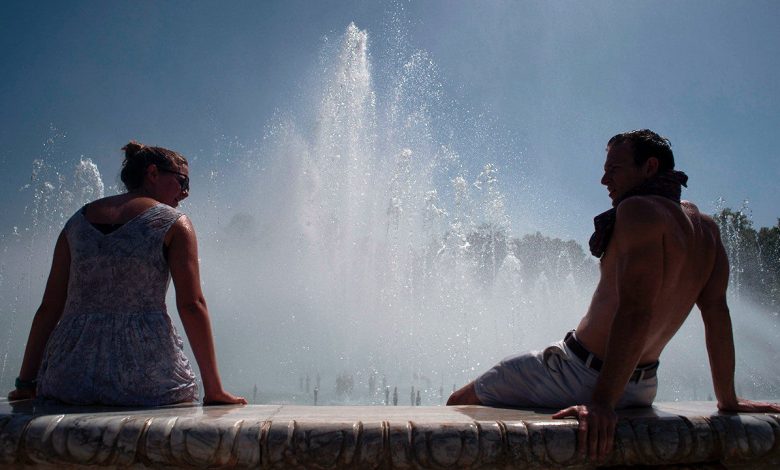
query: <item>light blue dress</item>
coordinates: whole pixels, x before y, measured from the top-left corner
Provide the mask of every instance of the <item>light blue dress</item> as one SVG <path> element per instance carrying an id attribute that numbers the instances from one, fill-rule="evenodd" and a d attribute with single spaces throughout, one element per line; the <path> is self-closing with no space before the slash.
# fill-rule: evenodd
<path id="1" fill-rule="evenodd" d="M 182 348 L 183 344 L 166 310 L 165 298 L 170 279 L 169 267 L 164 255 L 164 236 L 182 213 L 160 202 L 110 233 L 104 234 L 87 221 L 82 209 L 69 219 L 63 230 L 70 248 L 71 261 L 66 304 L 61 318 L 48 341 L 38 376 L 37 395 L 57 399 L 66 403 L 141 406 L 164 405 L 197 399 L 197 386 L 193 372 Z"/>

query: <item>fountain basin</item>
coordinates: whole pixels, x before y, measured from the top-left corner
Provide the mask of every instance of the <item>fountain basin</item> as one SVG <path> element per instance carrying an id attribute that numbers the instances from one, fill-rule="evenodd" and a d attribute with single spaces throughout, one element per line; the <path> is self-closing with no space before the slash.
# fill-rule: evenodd
<path id="1" fill-rule="evenodd" d="M 138 468 L 182 467 L 289 468 L 592 468 L 596 466 L 576 452 L 576 420 L 551 420 L 552 410 L 499 409 L 476 406 L 444 407 L 319 406 L 264 405 L 203 407 L 197 406 L 177 406 L 148 409 L 74 407 L 23 401 L 12 404 L 0 401 L 0 466 L 16 468 L 37 467 L 126 466 Z M 780 463 L 780 414 L 745 414 L 719 413 L 713 402 L 658 403 L 652 408 L 621 411 L 614 450 L 605 465 L 695 466 L 719 463 L 731 468 L 776 468 Z"/>

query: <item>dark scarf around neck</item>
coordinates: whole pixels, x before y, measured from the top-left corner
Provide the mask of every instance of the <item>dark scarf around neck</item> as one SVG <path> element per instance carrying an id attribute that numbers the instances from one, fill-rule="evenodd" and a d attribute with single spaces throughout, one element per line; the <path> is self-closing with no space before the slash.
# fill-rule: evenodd
<path id="1" fill-rule="evenodd" d="M 655 195 L 664 197 L 674 201 L 679 204 L 681 195 L 681 186 L 687 187 L 688 176 L 681 171 L 669 170 L 658 174 L 628 191 L 622 196 L 613 202 L 613 208 L 598 215 L 594 219 L 595 230 L 590 239 L 589 244 L 591 253 L 597 258 L 601 258 L 606 250 L 610 240 L 615 224 L 617 208 L 622 201 L 633 196 Z"/>

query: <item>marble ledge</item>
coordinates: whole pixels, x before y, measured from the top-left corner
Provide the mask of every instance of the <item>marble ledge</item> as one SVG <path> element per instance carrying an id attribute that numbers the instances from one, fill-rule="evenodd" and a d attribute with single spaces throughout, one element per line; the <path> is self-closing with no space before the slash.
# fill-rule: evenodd
<path id="1" fill-rule="evenodd" d="M 551 410 L 497 409 L 473 406 L 451 407 L 325 407 L 278 405 L 223 406 L 215 407 L 183 406 L 143 409 L 52 406 L 28 401 L 11 404 L 0 400 L 0 468 L 77 468 L 99 466 L 141 468 L 213 467 L 218 468 L 285 468 L 318 469 L 347 468 L 400 468 L 404 469 L 481 468 L 595 468 L 594 464 L 576 453 L 576 420 L 551 420 Z M 780 468 L 780 414 L 734 414 L 718 413 L 713 402 L 687 402 L 683 403 L 660 403 L 652 408 L 621 411 L 614 450 L 604 465 L 617 467 L 636 465 L 687 468 Z"/>

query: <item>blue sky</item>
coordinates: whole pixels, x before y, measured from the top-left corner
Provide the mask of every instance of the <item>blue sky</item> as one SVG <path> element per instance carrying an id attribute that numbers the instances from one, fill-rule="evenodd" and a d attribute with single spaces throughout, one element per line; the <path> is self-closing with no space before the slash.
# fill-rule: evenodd
<path id="1" fill-rule="evenodd" d="M 29 179 L 32 159 L 42 156 L 53 125 L 65 138 L 59 139 L 55 158 L 91 157 L 111 184 L 122 160 L 118 149 L 130 139 L 167 146 L 200 159 L 209 159 L 221 138 L 250 144 L 260 139 L 272 115 L 298 107 L 316 77 L 315 69 L 325 38 L 337 36 L 352 22 L 369 33 L 372 57 L 385 56 L 400 27 L 410 50 L 424 49 L 436 64 L 443 91 L 462 111 L 487 116 L 511 155 L 522 162 L 501 181 L 509 194 L 519 171 L 540 191 L 532 225 L 514 228 L 520 233 L 535 229 L 585 244 L 593 216 L 610 204 L 599 182 L 606 141 L 616 132 L 648 126 L 671 139 L 679 167 L 690 175 L 690 188 L 683 194 L 711 213 L 719 197 L 735 208 L 747 199 L 757 226 L 774 225 L 780 215 L 775 188 L 780 177 L 776 138 L 780 116 L 779 3 L 770 1 L 594 1 L 590 2 L 538 1 L 290 1 L 280 2 L 158 2 L 142 1 L 4 2 L 0 19 L 0 100 L 1 230 L 15 224 L 26 196 L 18 189 Z M 522 213 L 526 208 L 510 196 L 509 213 Z"/>

